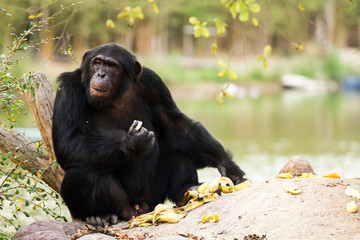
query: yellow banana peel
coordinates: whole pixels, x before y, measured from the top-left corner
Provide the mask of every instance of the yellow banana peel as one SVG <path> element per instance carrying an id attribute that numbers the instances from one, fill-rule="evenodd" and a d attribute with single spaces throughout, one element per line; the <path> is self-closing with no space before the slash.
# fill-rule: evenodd
<path id="1" fill-rule="evenodd" d="M 248 180 L 247 180 L 243 182 L 234 186 L 234 190 L 237 191 L 238 191 L 250 186 L 251 184 L 252 183 Z"/>
<path id="2" fill-rule="evenodd" d="M 175 223 L 177 223 L 180 219 L 184 218 L 186 214 L 182 213 L 178 213 L 167 211 L 160 213 L 160 215 L 155 218 L 155 222 Z"/>
<path id="3" fill-rule="evenodd" d="M 216 193 L 220 190 L 220 185 L 218 180 L 214 181 L 210 183 L 206 182 L 202 184 L 198 187 L 198 192 L 203 194 Z"/>
<path id="4" fill-rule="evenodd" d="M 281 173 L 283 174 L 278 174 L 276 178 L 285 179 L 291 179 L 294 177 L 289 173 Z"/>
<path id="5" fill-rule="evenodd" d="M 149 212 L 151 213 L 147 213 L 137 216 L 139 217 L 135 217 L 131 218 L 126 228 L 143 227 L 145 227 L 153 225 L 153 213 L 155 212 Z"/>
<path id="6" fill-rule="evenodd" d="M 353 197 L 359 200 L 360 200 L 360 192 L 357 190 L 351 187 L 347 187 L 346 191 L 345 192 L 346 195 L 349 196 Z"/>
<path id="7" fill-rule="evenodd" d="M 334 173 L 327 173 L 323 175 L 323 177 L 332 178 L 341 178 L 337 173 L 333 172 Z"/>
<path id="8" fill-rule="evenodd" d="M 193 198 L 190 202 L 189 200 L 189 203 L 183 206 L 182 205 L 182 209 L 183 209 L 187 212 L 188 212 L 204 204 L 205 202 L 203 200 L 197 201 L 196 202 Z"/>
<path id="9" fill-rule="evenodd" d="M 219 195 L 216 193 L 210 193 L 205 195 L 204 194 L 203 199 L 204 203 L 206 203 L 212 201 L 218 197 Z"/>
<path id="10" fill-rule="evenodd" d="M 160 213 L 165 211 L 169 209 L 173 209 L 173 208 L 164 204 L 159 204 L 155 207 L 154 211 L 154 215 L 159 215 Z"/>
<path id="11" fill-rule="evenodd" d="M 291 186 L 293 187 L 285 187 L 283 188 L 285 191 L 294 195 L 297 195 L 301 193 L 301 188 L 296 186 Z"/>
<path id="12" fill-rule="evenodd" d="M 230 193 L 235 191 L 233 182 L 229 178 L 225 177 L 221 177 L 219 180 L 220 187 L 222 192 L 225 193 Z"/>
<path id="13" fill-rule="evenodd" d="M 197 190 L 199 193 L 205 193 L 208 189 L 210 184 L 207 182 L 205 182 L 199 186 Z"/>
<path id="14" fill-rule="evenodd" d="M 202 218 L 201 223 L 205 223 L 207 222 L 214 223 L 218 221 L 218 216 L 217 214 L 211 215 L 207 214 Z"/>
<path id="15" fill-rule="evenodd" d="M 195 191 L 187 191 L 186 193 L 185 191 L 184 197 L 182 203 L 182 205 L 184 205 L 188 203 L 191 199 L 197 199 L 199 196 L 199 192 Z"/>
<path id="16" fill-rule="evenodd" d="M 301 173 L 303 174 L 299 177 L 302 178 L 315 178 L 318 176 L 312 173 Z"/>
<path id="17" fill-rule="evenodd" d="M 353 201 L 349 202 L 346 206 L 346 210 L 350 213 L 356 213 L 358 210 L 357 206 L 355 202 L 356 201 Z"/>

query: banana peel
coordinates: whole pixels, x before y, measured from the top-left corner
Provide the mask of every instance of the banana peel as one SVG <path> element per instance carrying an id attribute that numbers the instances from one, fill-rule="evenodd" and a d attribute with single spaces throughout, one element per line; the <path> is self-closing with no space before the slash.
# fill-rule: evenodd
<path id="1" fill-rule="evenodd" d="M 199 197 L 199 192 L 195 191 L 193 191 L 187 190 L 189 191 L 185 192 L 183 199 L 181 206 L 182 204 L 182 206 L 187 204 L 191 199 L 198 199 Z"/>
<path id="2" fill-rule="evenodd" d="M 300 187 L 296 186 L 291 186 L 293 187 L 286 187 L 282 188 L 285 189 L 283 190 L 291 194 L 296 195 L 300 194 L 302 190 Z"/>
<path id="3" fill-rule="evenodd" d="M 190 202 L 180 208 L 184 209 L 184 211 L 188 212 L 198 207 L 199 207 L 205 203 L 204 200 L 199 200 L 193 199 L 189 201 Z"/>
<path id="4" fill-rule="evenodd" d="M 292 174 L 288 173 L 281 173 L 283 174 L 278 174 L 276 178 L 285 179 L 292 179 L 293 178 Z"/>
<path id="5" fill-rule="evenodd" d="M 219 193 L 220 189 L 220 184 L 218 180 L 217 180 L 210 183 L 206 182 L 200 185 L 197 190 L 200 193 L 206 194 L 211 193 Z"/>
<path id="6" fill-rule="evenodd" d="M 230 178 L 225 177 L 221 177 L 218 181 L 220 186 L 221 191 L 224 193 L 231 193 L 235 191 L 235 188 L 233 183 Z"/>
<path id="7" fill-rule="evenodd" d="M 303 174 L 299 177 L 302 178 L 317 178 L 318 176 L 312 173 L 301 173 Z"/>
<path id="8" fill-rule="evenodd" d="M 160 223 L 177 223 L 178 221 L 186 216 L 186 212 L 180 208 L 174 208 L 163 204 L 159 204 L 155 207 L 154 211 L 140 215 L 131 219 L 130 219 L 129 223 L 126 228 L 142 227 L 146 227 L 154 225 L 158 225 Z"/>
<path id="9" fill-rule="evenodd" d="M 360 192 L 357 190 L 351 187 L 347 187 L 346 191 L 345 192 L 346 195 L 352 197 L 356 198 L 356 199 L 360 200 Z"/>
<path id="10" fill-rule="evenodd" d="M 251 185 L 250 181 L 245 181 L 237 185 L 234 185 L 230 178 L 222 177 L 211 183 L 204 183 L 200 185 L 196 191 L 188 190 L 184 195 L 182 203 L 182 207 L 175 208 L 163 204 L 159 204 L 155 207 L 154 211 L 137 216 L 130 219 L 129 223 L 126 228 L 142 227 L 146 227 L 163 223 L 177 223 L 181 219 L 185 217 L 188 212 L 196 208 L 201 206 L 206 203 L 212 201 L 218 197 L 221 192 L 225 193 L 229 193 L 237 191 L 247 187 Z M 215 213 L 213 216 L 209 215 L 204 221 L 215 222 L 217 221 L 218 217 Z"/>
<path id="11" fill-rule="evenodd" d="M 250 186 L 251 184 L 252 183 L 248 180 L 247 180 L 243 182 L 234 186 L 235 191 L 238 191 Z"/>
<path id="12" fill-rule="evenodd" d="M 159 215 L 161 213 L 165 211 L 172 210 L 173 208 L 167 205 L 163 204 L 159 204 L 155 207 L 154 211 L 154 215 Z"/>
<path id="13" fill-rule="evenodd" d="M 132 217 L 129 221 L 128 226 L 127 224 L 126 228 L 143 227 L 147 227 L 153 225 L 153 215 L 154 211 L 152 212 L 146 213 L 138 216 L 136 217 Z"/>
<path id="14" fill-rule="evenodd" d="M 214 223 L 218 221 L 218 215 L 216 214 L 213 215 L 207 214 L 202 218 L 201 223 L 205 223 L 207 222 Z"/>
<path id="15" fill-rule="evenodd" d="M 171 208 L 167 208 L 165 209 L 159 213 L 155 214 L 154 215 L 153 223 L 155 224 L 162 223 L 177 223 L 178 221 L 186 216 L 186 214 L 183 210 Z"/>
<path id="16" fill-rule="evenodd" d="M 346 210 L 350 213 L 356 213 L 358 210 L 357 206 L 355 202 L 356 201 L 353 201 L 349 202 L 346 206 Z"/>
<path id="17" fill-rule="evenodd" d="M 323 175 L 323 177 L 332 178 L 341 178 L 337 173 L 333 172 L 334 173 L 327 173 Z"/>

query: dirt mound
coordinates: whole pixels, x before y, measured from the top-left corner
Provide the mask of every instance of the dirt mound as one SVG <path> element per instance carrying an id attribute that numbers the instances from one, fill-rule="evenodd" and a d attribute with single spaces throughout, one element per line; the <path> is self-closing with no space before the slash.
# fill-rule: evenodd
<path id="1" fill-rule="evenodd" d="M 317 239 L 360 239 L 360 213 L 350 213 L 346 211 L 346 204 L 354 199 L 344 194 L 348 186 L 360 190 L 360 179 L 312 178 L 314 179 L 276 179 L 254 184 L 248 188 L 229 194 L 224 194 L 217 199 L 189 212 L 187 216 L 175 224 L 164 224 L 144 228 L 120 229 L 126 226 L 127 222 L 123 222 L 111 228 L 115 230 L 120 230 L 123 236 L 142 236 L 146 239 L 168 240 L 175 239 L 203 239 L 207 240 L 218 239 L 243 239 L 247 235 L 257 236 L 259 240 L 265 235 L 268 240 L 291 239 Z M 207 214 L 217 214 L 219 218 L 218 222 L 201 224 L 201 219 Z M 301 194 L 295 195 L 288 193 L 282 188 L 296 186 L 301 188 Z M 91 238 L 91 234 L 80 238 L 81 239 L 99 239 L 98 233 L 95 238 Z M 358 206 L 359 208 L 359 200 L 355 200 Z"/>

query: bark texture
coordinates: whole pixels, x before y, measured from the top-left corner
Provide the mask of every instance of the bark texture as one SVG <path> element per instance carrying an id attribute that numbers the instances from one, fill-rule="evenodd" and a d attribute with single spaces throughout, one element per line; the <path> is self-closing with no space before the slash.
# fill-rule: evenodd
<path id="1" fill-rule="evenodd" d="M 4 153 L 14 153 L 14 156 L 11 160 L 15 163 L 28 169 L 45 170 L 45 171 L 42 175 L 42 180 L 57 192 L 60 192 L 61 181 L 63 180 L 64 172 L 60 167 L 54 168 L 56 160 L 53 147 L 51 129 L 52 131 L 52 124 L 53 106 L 55 98 L 55 94 L 53 90 L 50 82 L 44 73 L 37 73 L 34 75 L 35 87 L 35 96 L 30 92 L 25 93 L 26 99 L 34 116 L 42 137 L 47 152 L 41 153 L 37 150 L 35 144 L 21 134 L 15 131 L 10 131 L 6 128 L 0 126 L 0 151 Z"/>

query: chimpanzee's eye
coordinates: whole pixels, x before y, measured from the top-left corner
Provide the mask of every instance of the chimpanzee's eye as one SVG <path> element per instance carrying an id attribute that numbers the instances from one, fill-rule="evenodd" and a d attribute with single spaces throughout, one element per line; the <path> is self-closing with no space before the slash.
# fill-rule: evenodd
<path id="1" fill-rule="evenodd" d="M 101 61 L 97 60 L 95 60 L 93 64 L 95 66 L 97 66 L 101 65 Z"/>

